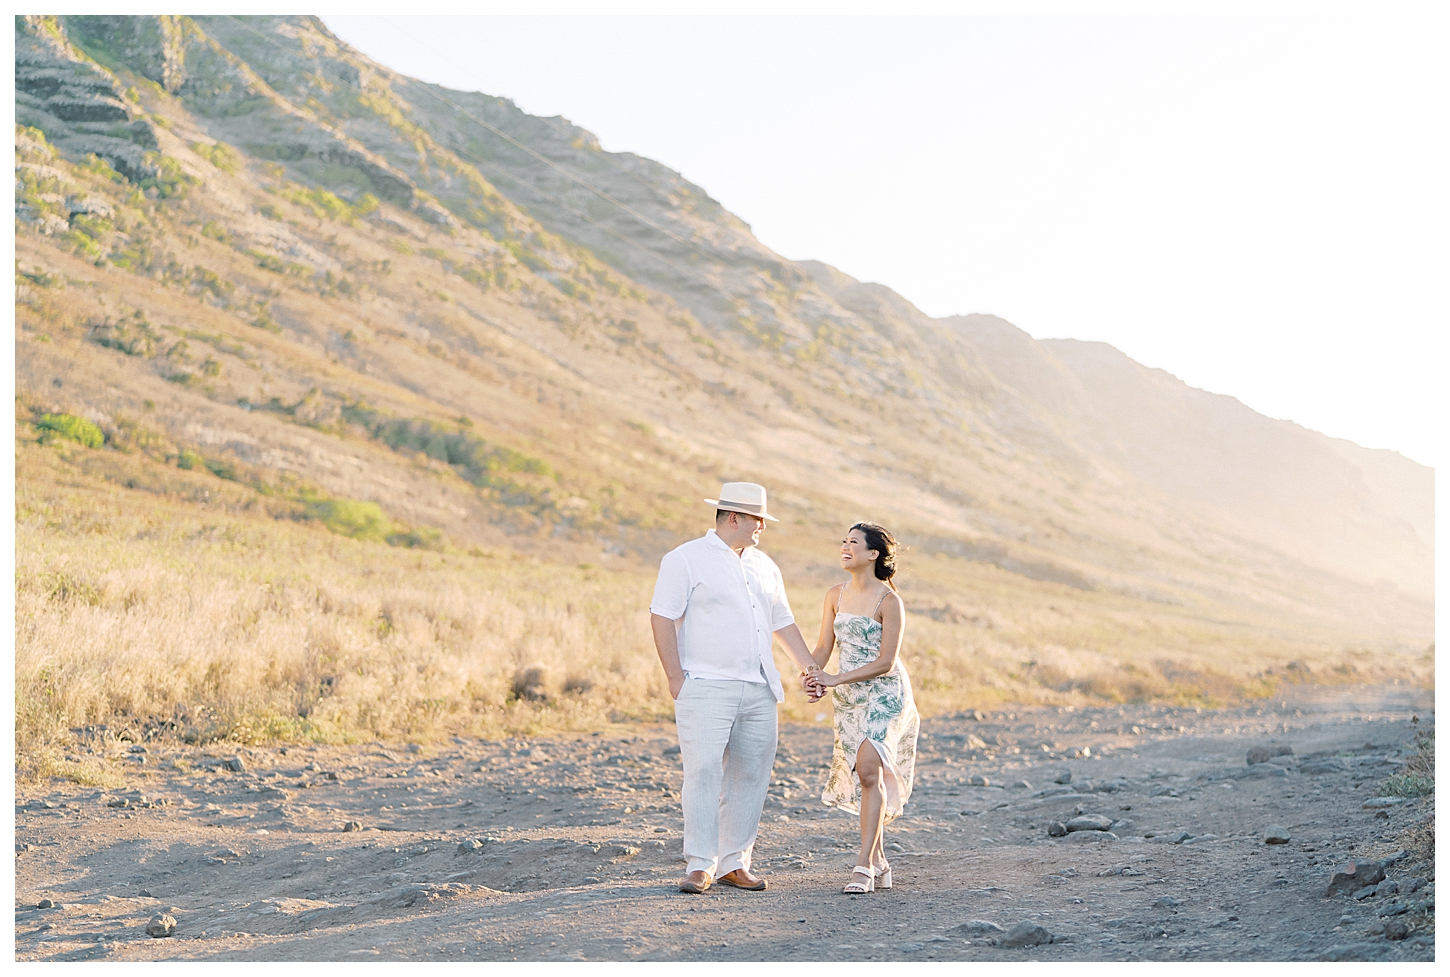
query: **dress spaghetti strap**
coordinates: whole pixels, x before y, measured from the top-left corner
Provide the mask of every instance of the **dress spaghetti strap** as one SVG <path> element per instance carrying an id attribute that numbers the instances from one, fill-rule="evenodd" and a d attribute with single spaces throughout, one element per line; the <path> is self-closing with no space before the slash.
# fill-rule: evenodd
<path id="1" fill-rule="evenodd" d="M 873 613 L 869 616 L 874 620 L 875 616 L 879 609 L 885 598 L 891 591 L 889 589 L 887 593 L 883 593 L 877 604 L 873 609 Z"/>

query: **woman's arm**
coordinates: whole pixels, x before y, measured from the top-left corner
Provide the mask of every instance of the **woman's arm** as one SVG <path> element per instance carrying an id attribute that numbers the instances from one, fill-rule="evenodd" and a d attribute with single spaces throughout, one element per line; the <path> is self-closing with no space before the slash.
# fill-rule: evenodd
<path id="1" fill-rule="evenodd" d="M 877 659 L 857 669 L 848 672 L 820 676 L 827 688 L 868 680 L 887 673 L 892 669 L 900 650 L 904 633 L 904 606 L 899 596 L 893 591 L 881 603 L 882 629 L 881 651 Z"/>
<path id="2" fill-rule="evenodd" d="M 812 656 L 817 668 L 824 668 L 828 662 L 834 648 L 834 620 L 838 606 L 839 594 L 844 585 L 838 585 L 828 589 L 824 599 L 820 630 Z"/>

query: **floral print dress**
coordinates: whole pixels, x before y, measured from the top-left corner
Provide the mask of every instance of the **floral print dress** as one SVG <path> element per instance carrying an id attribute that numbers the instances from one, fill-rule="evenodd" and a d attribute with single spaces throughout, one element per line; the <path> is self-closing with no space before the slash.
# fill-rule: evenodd
<path id="1" fill-rule="evenodd" d="M 919 720 L 906 667 L 899 654 L 890 672 L 874 678 L 833 688 L 834 736 L 832 763 L 822 798 L 823 803 L 859 815 L 861 796 L 860 784 L 854 773 L 857 754 L 863 740 L 870 742 L 880 755 L 885 769 L 885 820 L 889 822 L 901 815 L 912 790 Z M 841 612 L 834 618 L 834 632 L 839 655 L 839 672 L 858 669 L 880 657 L 882 625 L 875 618 Z"/>

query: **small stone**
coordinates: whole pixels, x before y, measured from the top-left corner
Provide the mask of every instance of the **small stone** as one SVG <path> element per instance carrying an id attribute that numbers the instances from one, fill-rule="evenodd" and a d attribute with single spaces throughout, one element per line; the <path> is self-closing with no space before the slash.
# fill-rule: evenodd
<path id="1" fill-rule="evenodd" d="M 1409 904 L 1397 901 L 1383 907 L 1378 911 L 1378 915 L 1383 916 L 1395 916 L 1405 914 L 1410 909 Z"/>
<path id="2" fill-rule="evenodd" d="M 680 755 L 682 749 L 677 745 L 667 747 L 663 751 L 663 755 L 668 756 L 673 756 Z"/>
<path id="3" fill-rule="evenodd" d="M 1183 841 L 1182 844 L 1189 845 L 1209 842 L 1217 839 L 1217 835 L 1212 833 L 1204 833 L 1206 834 L 1191 837 Z"/>
<path id="4" fill-rule="evenodd" d="M 1065 826 L 1068 832 L 1087 831 L 1108 831 L 1112 825 L 1111 819 L 1101 815 L 1082 815 L 1068 820 Z"/>
<path id="5" fill-rule="evenodd" d="M 361 831 L 363 828 L 362 824 L 358 821 L 353 820 L 345 823 L 342 829 L 345 832 Z"/>
<path id="6" fill-rule="evenodd" d="M 977 750 L 986 750 L 988 745 L 981 737 L 974 734 L 969 734 L 967 738 L 967 748 Z"/>
<path id="7" fill-rule="evenodd" d="M 924 950 L 924 944 L 920 943 L 905 943 L 898 946 L 897 948 L 899 952 L 909 953 Z"/>
<path id="8" fill-rule="evenodd" d="M 664 827 L 656 827 L 654 830 L 655 833 L 668 833 L 669 829 Z"/>
<path id="9" fill-rule="evenodd" d="M 1321 757 L 1304 761 L 1298 768 L 1299 772 L 1306 775 L 1320 775 L 1342 771 L 1348 769 L 1348 764 L 1344 759 L 1337 757 Z"/>
<path id="10" fill-rule="evenodd" d="M 997 924 L 983 920 L 971 920 L 953 928 L 950 932 L 966 938 L 974 938 L 1005 935 L 1006 930 Z"/>
<path id="11" fill-rule="evenodd" d="M 1375 895 L 1377 886 L 1367 886 L 1352 893 L 1352 898 L 1357 901 L 1361 901 Z"/>
<path id="12" fill-rule="evenodd" d="M 1406 803 L 1406 799 L 1397 797 L 1375 797 L 1366 800 L 1362 805 L 1362 809 L 1371 810 L 1380 810 L 1392 808 Z"/>
<path id="13" fill-rule="evenodd" d="M 1410 929 L 1408 924 L 1402 920 L 1395 920 L 1386 921 L 1384 934 L 1387 939 L 1393 941 L 1405 940 L 1409 935 Z"/>
<path id="14" fill-rule="evenodd" d="M 1065 824 L 1059 821 L 1053 821 L 1048 824 L 1047 832 L 1050 837 L 1063 837 L 1068 834 L 1068 830 Z"/>
<path id="15" fill-rule="evenodd" d="M 423 751 L 423 747 L 419 744 L 415 743 L 409 743 L 406 748 L 408 753 L 415 754 L 419 754 Z"/>
<path id="16" fill-rule="evenodd" d="M 1163 796 L 1178 797 L 1179 794 L 1177 790 L 1167 785 L 1158 785 L 1151 789 L 1149 793 L 1149 797 L 1158 797 Z"/>
<path id="17" fill-rule="evenodd" d="M 1286 844 L 1291 840 L 1291 835 L 1287 828 L 1280 825 L 1271 825 L 1265 831 L 1264 840 L 1265 844 L 1275 845 Z"/>
<path id="18" fill-rule="evenodd" d="M 1424 878 L 1417 877 L 1406 880 L 1401 883 L 1401 891 L 1406 894 L 1412 894 L 1423 888 L 1427 881 Z"/>
<path id="19" fill-rule="evenodd" d="M 1356 892 L 1368 886 L 1377 884 L 1385 878 L 1384 864 L 1377 861 L 1350 861 L 1333 872 L 1324 896 L 1329 897 L 1341 892 L 1348 893 Z"/>
<path id="20" fill-rule="evenodd" d="M 1011 787 L 1018 789 L 1032 789 L 1032 784 L 1025 780 L 1017 780 L 1012 783 Z"/>
<path id="21" fill-rule="evenodd" d="M 1052 934 L 1045 928 L 1029 921 L 1023 921 L 1014 926 L 1002 940 L 1000 946 L 1008 948 L 1026 947 L 1050 944 L 1053 939 Z"/>
<path id="22" fill-rule="evenodd" d="M 140 897 L 147 898 L 154 898 L 153 893 L 146 889 L 141 889 L 138 894 Z"/>
<path id="23" fill-rule="evenodd" d="M 153 938 L 164 938 L 172 936 L 177 926 L 177 920 L 169 914 L 163 913 L 158 913 L 151 918 L 145 929 L 146 934 Z"/>
<path id="24" fill-rule="evenodd" d="M 1195 836 L 1186 831 L 1179 831 L 1170 835 L 1168 839 L 1170 844 L 1178 845 L 1190 840 Z"/>
<path id="25" fill-rule="evenodd" d="M 1266 744 L 1252 747 L 1247 751 L 1246 759 L 1249 766 L 1265 763 L 1272 758 L 1283 756 L 1293 756 L 1293 749 L 1286 745 Z"/>
<path id="26" fill-rule="evenodd" d="M 1118 836 L 1111 831 L 1101 830 L 1083 830 L 1069 833 L 1066 840 L 1075 843 L 1088 843 L 1118 841 Z"/>
<path id="27" fill-rule="evenodd" d="M 971 777 L 969 782 L 971 786 L 984 787 L 990 786 L 991 782 L 988 778 L 979 774 Z"/>
<path id="28" fill-rule="evenodd" d="M 1378 885 L 1375 890 L 1375 896 L 1382 896 L 1399 893 L 1399 885 L 1398 881 L 1392 880 L 1386 880 Z"/>
<path id="29" fill-rule="evenodd" d="M 1071 783 L 1072 777 L 1072 773 L 1070 768 L 1063 768 L 1054 778 L 1054 782 L 1058 784 L 1066 784 Z"/>
<path id="30" fill-rule="evenodd" d="M 55 908 L 56 905 L 53 900 L 47 898 L 39 901 L 37 904 L 37 909 L 48 909 Z"/>
<path id="31" fill-rule="evenodd" d="M 478 839 L 470 839 L 461 843 L 458 847 L 458 852 L 463 853 L 469 853 L 478 851 L 484 848 L 484 843 Z"/>
<path id="32" fill-rule="evenodd" d="M 235 756 L 224 761 L 223 766 L 228 770 L 232 772 L 242 773 L 246 772 L 246 766 L 243 760 L 240 756 Z"/>
<path id="33" fill-rule="evenodd" d="M 1157 899 L 1154 904 L 1157 908 L 1174 908 L 1182 905 L 1183 901 L 1175 897 L 1165 895 Z"/>

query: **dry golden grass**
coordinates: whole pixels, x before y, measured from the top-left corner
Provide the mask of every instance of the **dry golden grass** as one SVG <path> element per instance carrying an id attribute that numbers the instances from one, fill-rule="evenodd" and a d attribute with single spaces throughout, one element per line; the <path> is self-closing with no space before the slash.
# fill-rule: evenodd
<path id="1" fill-rule="evenodd" d="M 97 772 L 61 758 L 77 727 L 99 724 L 164 735 L 237 741 L 412 739 L 585 728 L 670 718 L 670 701 L 648 636 L 647 610 L 653 567 L 612 570 L 549 563 L 507 551 L 431 552 L 360 542 L 245 504 L 251 490 L 201 472 L 183 472 L 145 457 L 20 439 L 17 452 L 16 597 L 16 735 L 21 775 L 95 780 Z M 1247 636 L 1247 626 L 1215 629 L 1199 612 L 1024 580 L 991 565 L 937 558 L 920 560 L 906 579 L 908 604 L 936 615 L 911 615 L 905 656 L 926 716 L 1006 702 L 1181 701 L 1209 704 L 1268 694 L 1285 675 L 1345 679 L 1344 659 L 1319 646 Z M 1378 654 L 1362 661 L 1354 679 L 1429 681 L 1431 663 Z M 819 596 L 830 579 L 786 567 L 802 628 L 814 638 Z M 819 722 L 825 713 L 791 689 L 782 718 Z M 1314 666 L 1284 671 L 1290 657 Z"/>

